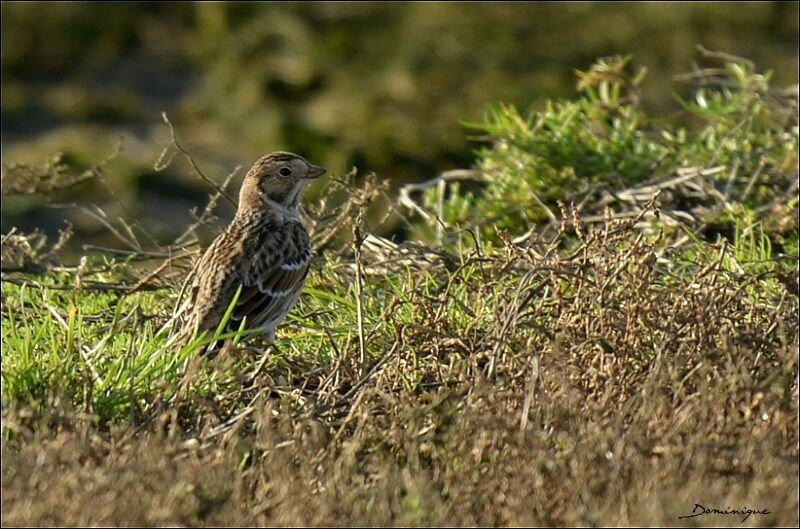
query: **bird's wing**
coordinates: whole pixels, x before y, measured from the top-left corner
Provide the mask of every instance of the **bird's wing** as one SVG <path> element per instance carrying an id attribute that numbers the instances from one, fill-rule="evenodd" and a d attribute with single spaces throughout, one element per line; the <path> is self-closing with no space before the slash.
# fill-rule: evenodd
<path id="1" fill-rule="evenodd" d="M 187 338 L 196 330 L 213 332 L 218 326 L 240 286 L 241 290 L 227 327 L 228 331 L 238 329 L 242 319 L 246 317 L 248 328 L 264 325 L 281 316 L 293 303 L 301 288 L 309 267 L 311 252 L 308 234 L 302 224 L 294 222 L 280 224 L 267 222 L 248 224 L 238 224 L 234 221 L 230 228 L 216 239 L 203 255 L 195 269 L 196 274 L 187 299 L 181 310 L 182 334 Z"/>
<path id="2" fill-rule="evenodd" d="M 242 289 L 234 309 L 229 327 L 238 328 L 240 320 L 246 317 L 249 328 L 268 324 L 281 317 L 290 309 L 301 289 L 309 268 L 311 253 L 309 237 L 304 227 L 299 223 L 292 222 L 262 233 L 257 239 L 242 275 L 241 285 Z"/>

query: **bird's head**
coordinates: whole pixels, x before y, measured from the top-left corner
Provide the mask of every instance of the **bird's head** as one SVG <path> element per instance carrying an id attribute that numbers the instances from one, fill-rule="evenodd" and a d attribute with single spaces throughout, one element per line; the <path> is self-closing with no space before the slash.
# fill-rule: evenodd
<path id="1" fill-rule="evenodd" d="M 240 207 L 245 204 L 262 203 L 267 199 L 286 208 L 296 208 L 305 186 L 312 180 L 324 174 L 326 170 L 309 162 L 299 155 L 279 151 L 264 156 L 255 162 L 245 177 L 240 194 Z"/>

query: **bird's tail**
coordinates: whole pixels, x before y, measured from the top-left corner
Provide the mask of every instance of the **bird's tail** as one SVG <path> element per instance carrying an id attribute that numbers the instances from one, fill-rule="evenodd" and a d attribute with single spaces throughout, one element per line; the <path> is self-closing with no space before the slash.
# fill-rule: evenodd
<path id="1" fill-rule="evenodd" d="M 179 349 L 185 346 L 191 341 L 207 331 L 203 331 L 197 328 L 198 321 L 193 322 L 182 317 L 182 313 L 177 313 L 166 322 L 156 334 L 157 337 L 163 333 L 167 333 L 168 337 L 165 347 Z M 231 340 L 227 339 L 225 340 L 213 341 L 197 347 L 197 352 L 207 358 L 212 358 L 217 355 L 221 347 Z"/>
<path id="2" fill-rule="evenodd" d="M 167 332 L 169 336 L 167 346 L 174 346 L 181 347 L 187 343 L 195 334 L 192 325 L 188 322 L 186 317 L 191 301 L 191 296 L 184 297 L 187 288 L 190 284 L 197 269 L 193 269 L 182 285 L 178 295 L 176 303 L 171 316 L 159 330 L 156 334 L 157 336 Z"/>
<path id="3" fill-rule="evenodd" d="M 179 313 L 177 313 L 172 315 L 156 333 L 156 337 L 167 335 L 168 336 L 166 346 L 171 347 L 175 346 L 180 347 L 186 344 L 191 337 L 192 333 L 190 332 L 186 333 L 186 327 Z"/>

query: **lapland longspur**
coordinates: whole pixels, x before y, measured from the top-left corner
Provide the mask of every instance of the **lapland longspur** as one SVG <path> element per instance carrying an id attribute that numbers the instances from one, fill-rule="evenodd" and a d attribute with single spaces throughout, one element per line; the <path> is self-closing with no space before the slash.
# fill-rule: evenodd
<path id="1" fill-rule="evenodd" d="M 246 175 L 241 187 L 237 212 L 231 224 L 213 242 L 198 262 L 186 302 L 178 309 L 179 336 L 184 341 L 195 333 L 215 331 L 240 286 L 241 291 L 228 324 L 228 330 L 237 330 L 243 320 L 245 329 L 260 329 L 269 344 L 273 344 L 276 327 L 297 302 L 308 272 L 311 255 L 309 236 L 299 214 L 298 204 L 306 184 L 325 173 L 325 169 L 310 163 L 302 157 L 288 152 L 275 152 L 258 159 Z"/>

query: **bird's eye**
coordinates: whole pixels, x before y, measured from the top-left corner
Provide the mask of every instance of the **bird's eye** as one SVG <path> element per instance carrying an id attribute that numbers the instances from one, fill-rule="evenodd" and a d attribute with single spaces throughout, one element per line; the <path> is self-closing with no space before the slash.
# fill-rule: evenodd
<path id="1" fill-rule="evenodd" d="M 279 170 L 279 174 L 282 176 L 287 177 L 291 175 L 292 171 L 287 167 L 283 167 Z"/>

